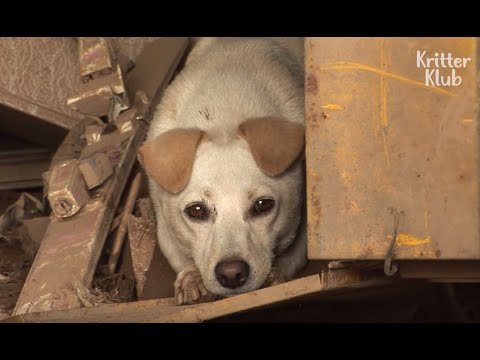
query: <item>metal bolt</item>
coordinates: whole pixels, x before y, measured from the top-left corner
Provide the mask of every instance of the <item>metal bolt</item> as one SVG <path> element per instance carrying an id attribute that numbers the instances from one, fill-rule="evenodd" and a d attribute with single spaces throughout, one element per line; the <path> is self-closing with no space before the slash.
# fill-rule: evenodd
<path id="1" fill-rule="evenodd" d="M 73 207 L 71 203 L 66 199 L 60 198 L 54 203 L 54 212 L 60 216 L 64 216 L 68 215 L 71 211 Z"/>

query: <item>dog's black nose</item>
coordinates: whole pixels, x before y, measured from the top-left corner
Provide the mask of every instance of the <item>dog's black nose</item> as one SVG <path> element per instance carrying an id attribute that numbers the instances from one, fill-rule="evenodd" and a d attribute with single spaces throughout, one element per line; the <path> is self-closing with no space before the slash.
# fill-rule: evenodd
<path id="1" fill-rule="evenodd" d="M 234 289 L 241 286 L 245 284 L 248 278 L 250 270 L 249 265 L 245 261 L 236 259 L 226 259 L 225 261 L 219 262 L 215 268 L 215 274 L 217 279 L 222 286 L 227 288 Z"/>

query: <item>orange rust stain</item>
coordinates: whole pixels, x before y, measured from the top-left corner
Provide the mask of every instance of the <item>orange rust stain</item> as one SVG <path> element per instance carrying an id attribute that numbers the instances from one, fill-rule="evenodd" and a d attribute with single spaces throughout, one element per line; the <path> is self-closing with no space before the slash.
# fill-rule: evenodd
<path id="1" fill-rule="evenodd" d="M 316 77 L 315 74 L 309 73 L 311 74 L 307 74 L 306 79 L 306 83 L 305 85 L 307 92 L 311 93 L 312 95 L 316 95 L 318 91 L 318 82 Z"/>
<path id="2" fill-rule="evenodd" d="M 325 109 L 334 110 L 343 110 L 344 108 L 343 106 L 336 104 L 327 104 L 325 105 L 321 105 L 320 107 Z"/>
<path id="3" fill-rule="evenodd" d="M 414 236 L 409 234 L 404 234 L 402 233 L 397 235 L 397 245 L 400 246 L 417 246 L 427 244 L 431 242 L 431 238 L 432 237 L 428 236 L 424 238 L 418 238 Z"/>
<path id="4" fill-rule="evenodd" d="M 397 244 L 396 256 L 404 258 L 439 258 L 439 251 L 435 247 L 430 236 L 423 238 L 416 237 L 410 234 L 400 233 L 397 236 L 396 246 Z M 393 236 L 388 234 L 387 239 L 391 240 Z"/>

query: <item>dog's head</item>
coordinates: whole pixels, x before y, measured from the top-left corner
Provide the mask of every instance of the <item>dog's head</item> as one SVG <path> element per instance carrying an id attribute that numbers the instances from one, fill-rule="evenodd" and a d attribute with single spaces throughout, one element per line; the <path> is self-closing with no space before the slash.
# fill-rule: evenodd
<path id="1" fill-rule="evenodd" d="M 238 127 L 236 137 L 227 142 L 217 142 L 199 129 L 175 129 L 162 134 L 152 141 L 143 144 L 139 151 L 139 158 L 147 173 L 168 195 L 162 198 L 162 206 L 169 228 L 179 241 L 179 246 L 187 249 L 201 273 L 205 285 L 210 292 L 225 296 L 246 292 L 260 288 L 266 280 L 276 254 L 286 249 L 294 239 L 300 219 L 302 201 L 302 163 L 298 159 L 304 148 L 304 127 L 288 121 L 274 118 L 249 119 Z"/>

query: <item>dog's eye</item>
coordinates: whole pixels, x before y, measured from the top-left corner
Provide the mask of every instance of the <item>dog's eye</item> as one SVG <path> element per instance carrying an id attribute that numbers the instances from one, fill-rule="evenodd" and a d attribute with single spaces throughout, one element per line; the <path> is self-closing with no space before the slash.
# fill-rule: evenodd
<path id="1" fill-rule="evenodd" d="M 266 213 L 272 209 L 275 203 L 274 199 L 263 198 L 255 201 L 252 211 L 253 215 L 258 215 Z"/>
<path id="2" fill-rule="evenodd" d="M 185 209 L 186 214 L 190 217 L 197 220 L 201 220 L 203 221 L 207 220 L 209 216 L 209 212 L 207 208 L 204 204 L 200 203 L 196 203 L 189 206 Z"/>

